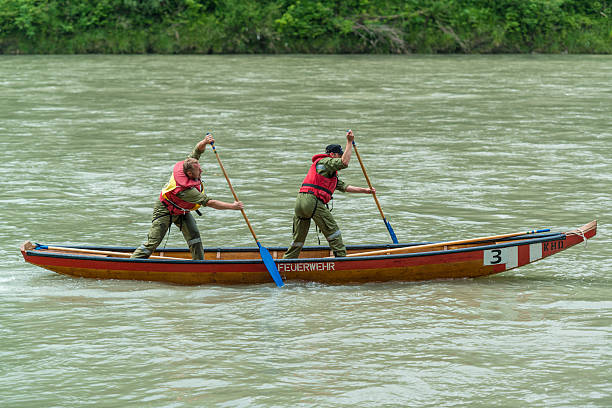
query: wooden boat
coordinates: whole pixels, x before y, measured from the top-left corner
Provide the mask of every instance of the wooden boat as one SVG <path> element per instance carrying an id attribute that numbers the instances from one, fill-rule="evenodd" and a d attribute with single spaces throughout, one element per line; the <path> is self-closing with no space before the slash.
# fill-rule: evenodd
<path id="1" fill-rule="evenodd" d="M 415 281 L 480 277 L 499 273 L 543 259 L 589 239 L 596 235 L 597 222 L 593 221 L 571 231 L 557 233 L 533 231 L 454 241 L 406 244 L 347 246 L 348 256 L 343 258 L 332 258 L 328 246 L 304 247 L 300 259 L 282 260 L 282 256 L 286 248 L 269 248 L 284 281 L 308 281 L 332 284 L 396 281 Z M 61 274 L 84 278 L 154 281 L 188 285 L 211 284 L 240 284 L 273 283 L 270 275 L 260 256 L 258 248 L 206 248 L 204 261 L 192 261 L 187 248 L 166 249 L 162 252 L 156 252 L 151 259 L 128 259 L 134 248 L 118 247 L 67 246 L 63 247 L 36 244 L 26 241 L 20 248 L 25 261 Z"/>

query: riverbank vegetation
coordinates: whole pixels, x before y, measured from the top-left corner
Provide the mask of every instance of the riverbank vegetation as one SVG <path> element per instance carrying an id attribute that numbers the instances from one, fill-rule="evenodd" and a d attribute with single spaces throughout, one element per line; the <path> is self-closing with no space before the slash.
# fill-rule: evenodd
<path id="1" fill-rule="evenodd" d="M 352 53 L 612 53 L 611 0 L 296 0 L 0 0 L 0 54 L 34 53 Z"/>

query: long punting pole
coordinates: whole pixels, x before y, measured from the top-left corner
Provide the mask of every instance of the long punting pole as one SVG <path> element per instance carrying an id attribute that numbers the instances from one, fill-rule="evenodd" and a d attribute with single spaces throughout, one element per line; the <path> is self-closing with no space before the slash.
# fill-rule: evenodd
<path id="1" fill-rule="evenodd" d="M 38 250 L 43 249 L 57 251 L 67 252 L 88 254 L 97 255 L 103 255 L 129 258 L 131 255 L 131 253 L 127 253 L 111 251 L 93 250 L 87 249 L 83 249 L 67 247 L 55 246 L 50 246 L 38 244 L 35 245 L 31 244 L 31 246 L 23 246 L 27 250 Z M 162 256 L 158 256 L 152 255 L 148 258 L 162 259 L 169 260 L 181 260 L 185 261 L 191 259 Z"/>
<path id="2" fill-rule="evenodd" d="M 432 247 L 442 246 L 459 245 L 483 241 L 496 240 L 517 236 L 531 234 L 546 232 L 550 231 L 550 229 L 543 229 L 539 230 L 535 230 L 524 232 L 515 233 L 493 236 L 476 238 L 463 240 L 440 242 L 428 244 L 396 248 L 348 254 L 347 257 L 365 256 L 382 255 L 404 251 L 407 251 L 415 249 L 426 249 Z"/>
<path id="3" fill-rule="evenodd" d="M 284 284 L 277 267 L 271 255 L 267 249 L 261 245 L 254 231 L 243 208 L 241 212 L 252 235 L 256 242 L 259 248 L 261 257 L 272 278 L 278 287 L 282 287 Z M 211 145 L 221 169 L 224 175 L 235 200 L 235 201 L 239 201 L 238 197 L 226 172 L 213 141 Z"/>
<path id="4" fill-rule="evenodd" d="M 386 218 L 384 214 L 378 199 L 375 192 L 372 195 L 380 213 L 382 218 L 389 233 L 394 244 L 398 244 L 398 240 L 394 232 L 394 231 L 389 222 Z M 364 165 L 360 156 L 354 140 L 353 139 L 352 144 L 357 157 L 366 180 L 369 187 L 371 189 L 373 188 Z"/>

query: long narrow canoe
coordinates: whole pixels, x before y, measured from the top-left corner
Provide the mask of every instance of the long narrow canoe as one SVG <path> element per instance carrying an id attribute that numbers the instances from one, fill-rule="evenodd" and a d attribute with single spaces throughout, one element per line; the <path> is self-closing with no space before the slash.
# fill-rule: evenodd
<path id="1" fill-rule="evenodd" d="M 334 284 L 397 281 L 415 281 L 480 277 L 499 273 L 543 259 L 596 236 L 597 222 L 593 221 L 583 226 L 567 232 L 532 232 L 509 234 L 454 241 L 380 245 L 363 245 L 347 247 L 348 256 L 343 258 L 331 257 L 329 247 L 305 247 L 299 259 L 285 260 L 281 259 L 286 248 L 269 248 L 284 281 L 306 281 Z M 259 248 L 206 248 L 204 261 L 193 261 L 187 248 L 167 249 L 163 252 L 156 252 L 151 259 L 128 259 L 134 248 L 120 247 L 57 246 L 34 244 L 26 240 L 20 248 L 25 261 L 49 270 L 74 277 L 152 281 L 189 285 L 210 284 L 243 284 L 272 283 L 271 277 L 259 254 Z"/>

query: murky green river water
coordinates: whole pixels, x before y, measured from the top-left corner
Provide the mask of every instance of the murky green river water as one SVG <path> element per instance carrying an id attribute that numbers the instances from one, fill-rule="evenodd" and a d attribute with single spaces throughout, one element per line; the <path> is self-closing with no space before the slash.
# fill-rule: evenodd
<path id="1" fill-rule="evenodd" d="M 612 407 L 612 253 L 609 227 L 612 211 L 612 57 L 604 56 L 369 57 L 365 56 L 1 56 L 0 61 L 0 175 L 2 182 L 0 225 L 0 406 L 6 407 L 396 407 Z M 333 286 L 292 282 L 280 290 L 270 285 L 180 287 L 156 283 L 84 280 L 65 277 L 24 263 L 17 247 L 26 239 L 46 243 L 136 246 L 146 237 L 153 204 L 175 161 L 181 160 L 208 130 L 215 134 L 220 155 L 262 243 L 268 246 L 289 245 L 294 198 L 311 156 L 330 143 L 342 143 L 347 128 L 352 128 L 385 212 L 401 242 L 455 239 L 549 227 L 557 232 L 599 219 L 598 237 L 538 263 L 491 277 L 472 280 Z M 371 196 L 337 194 L 334 211 L 347 244 L 390 242 Z M 208 210 L 198 221 L 206 246 L 253 246 L 252 238 L 238 212 Z M 212 154 L 208 150 L 202 159 L 209 196 L 229 202 L 232 197 Z M 355 156 L 349 168 L 340 173 L 350 185 L 366 186 Z M 182 238 L 174 229 L 167 246 L 184 246 Z M 318 243 L 313 228 L 307 244 Z"/>

